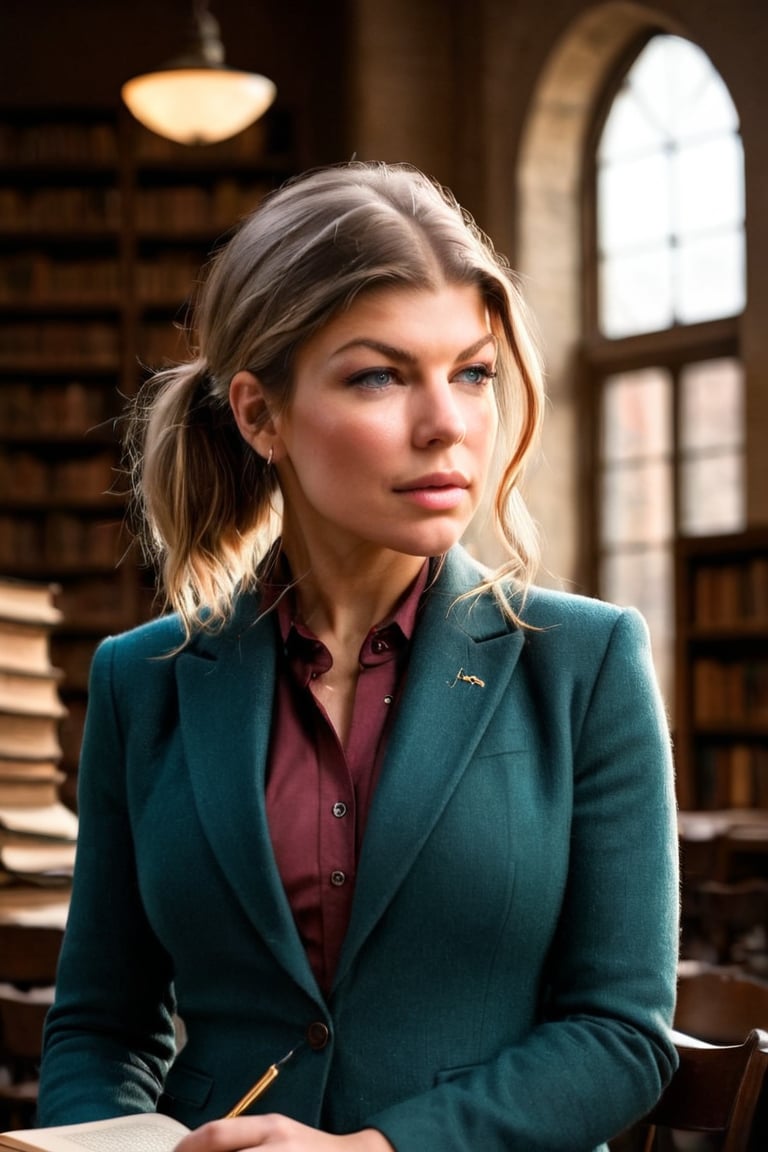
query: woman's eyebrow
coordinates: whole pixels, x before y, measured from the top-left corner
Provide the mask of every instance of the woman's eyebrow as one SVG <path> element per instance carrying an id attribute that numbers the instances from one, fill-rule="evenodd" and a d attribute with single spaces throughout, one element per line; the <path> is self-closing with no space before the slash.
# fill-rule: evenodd
<path id="1" fill-rule="evenodd" d="M 351 340 L 337 348 L 332 355 L 336 356 L 352 348 L 361 347 L 366 348 L 376 352 L 388 359 L 397 360 L 414 363 L 417 358 L 412 353 L 380 341 L 363 337 L 359 337 Z"/>
<path id="2" fill-rule="evenodd" d="M 498 343 L 496 336 L 492 333 L 488 333 L 472 345 L 458 354 L 457 361 L 471 358 L 483 349 L 489 343 L 493 345 L 494 351 L 497 347 Z"/>
<path id="3" fill-rule="evenodd" d="M 352 348 L 361 347 L 374 351 L 389 359 L 414 364 L 418 359 L 411 352 L 377 340 L 361 337 L 349 341 L 336 349 L 333 355 L 338 355 Z M 475 355 L 490 343 L 496 348 L 497 339 L 492 333 L 488 333 L 473 344 L 456 355 L 455 362 L 468 359 Z"/>

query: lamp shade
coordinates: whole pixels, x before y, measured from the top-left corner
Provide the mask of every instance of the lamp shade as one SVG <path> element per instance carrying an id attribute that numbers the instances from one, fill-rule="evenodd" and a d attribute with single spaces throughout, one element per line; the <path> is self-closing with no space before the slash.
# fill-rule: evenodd
<path id="1" fill-rule="evenodd" d="M 136 119 L 157 134 L 184 144 L 211 144 L 237 134 L 260 117 L 276 98 L 276 85 L 263 75 L 227 68 L 224 63 L 225 55 L 218 22 L 208 10 L 207 0 L 194 0 L 192 33 L 185 50 L 162 68 L 135 77 L 124 84 L 121 90 L 123 100 Z"/>
<path id="2" fill-rule="evenodd" d="M 208 144 L 223 140 L 236 134 L 263 115 L 276 97 L 276 85 L 263 75 L 221 67 L 199 66 L 195 67 L 171 67 L 137 76 L 125 83 L 121 89 L 124 102 L 135 117 L 154 133 L 184 144 Z"/>

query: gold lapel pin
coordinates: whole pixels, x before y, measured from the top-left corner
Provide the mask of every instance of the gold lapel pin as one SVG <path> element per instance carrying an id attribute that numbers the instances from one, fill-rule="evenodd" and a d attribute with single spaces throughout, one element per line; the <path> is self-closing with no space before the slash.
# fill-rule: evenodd
<path id="1" fill-rule="evenodd" d="M 465 673 L 463 668 L 460 668 L 455 677 L 452 687 L 459 681 L 475 686 L 481 687 L 485 687 L 485 681 L 478 677 L 470 674 Z"/>

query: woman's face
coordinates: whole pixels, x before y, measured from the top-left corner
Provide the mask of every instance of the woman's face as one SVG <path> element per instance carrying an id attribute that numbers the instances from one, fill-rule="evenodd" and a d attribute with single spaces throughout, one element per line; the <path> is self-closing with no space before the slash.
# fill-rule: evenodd
<path id="1" fill-rule="evenodd" d="M 357 549 L 389 550 L 421 557 L 441 554 L 459 540 L 478 506 L 485 485 L 499 423 L 493 383 L 497 342 L 491 331 L 487 309 L 477 287 L 449 285 L 433 290 L 398 287 L 379 289 L 362 296 L 301 346 L 295 360 L 292 399 L 275 421 L 274 459 L 284 497 L 286 530 L 297 529 L 308 546 L 329 548 L 346 555 Z"/>

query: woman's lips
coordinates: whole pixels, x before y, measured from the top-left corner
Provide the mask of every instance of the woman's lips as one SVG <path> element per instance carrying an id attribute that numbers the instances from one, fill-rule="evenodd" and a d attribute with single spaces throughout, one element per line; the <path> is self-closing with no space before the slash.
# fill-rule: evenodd
<path id="1" fill-rule="evenodd" d="M 468 484 L 467 479 L 458 473 L 426 475 L 395 489 L 410 502 L 429 510 L 448 510 L 457 506 L 464 497 Z"/>

